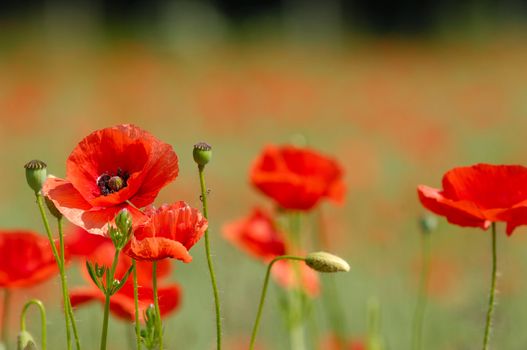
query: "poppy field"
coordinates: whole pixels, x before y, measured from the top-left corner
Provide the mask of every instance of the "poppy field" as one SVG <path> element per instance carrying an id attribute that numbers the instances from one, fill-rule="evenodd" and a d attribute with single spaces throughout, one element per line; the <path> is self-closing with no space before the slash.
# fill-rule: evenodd
<path id="1" fill-rule="evenodd" d="M 153 39 L 116 38 L 105 41 L 52 40 L 33 31 L 23 41 L 6 35 L 0 60 L 0 126 L 2 170 L 0 213 L 0 336 L 5 349 L 216 349 L 367 350 L 416 349 L 431 350 L 492 349 L 527 349 L 526 290 L 527 160 L 522 132 L 527 126 L 527 51 L 520 31 L 511 30 L 479 41 L 467 38 L 423 40 L 349 38 L 349 47 L 295 45 L 277 39 L 237 41 L 186 51 L 168 47 Z"/>

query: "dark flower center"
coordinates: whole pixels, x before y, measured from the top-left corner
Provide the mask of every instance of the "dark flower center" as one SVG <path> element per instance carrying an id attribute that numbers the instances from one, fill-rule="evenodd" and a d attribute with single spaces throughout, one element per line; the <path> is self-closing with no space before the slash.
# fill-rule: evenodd
<path id="1" fill-rule="evenodd" d="M 123 188 L 127 187 L 127 181 L 129 177 L 129 173 L 118 168 L 116 174 L 112 174 L 106 172 L 99 176 L 97 180 L 97 185 L 100 191 L 101 195 L 106 196 L 113 193 L 117 192 Z"/>

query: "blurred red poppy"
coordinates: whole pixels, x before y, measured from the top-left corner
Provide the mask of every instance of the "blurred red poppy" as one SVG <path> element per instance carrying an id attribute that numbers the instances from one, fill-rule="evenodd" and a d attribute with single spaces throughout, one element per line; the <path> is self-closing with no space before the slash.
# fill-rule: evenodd
<path id="1" fill-rule="evenodd" d="M 277 256 L 286 254 L 286 250 L 283 233 L 278 230 L 273 220 L 266 212 L 259 208 L 255 208 L 248 217 L 233 221 L 224 225 L 223 230 L 224 237 L 231 243 L 252 256 L 258 258 L 268 261 Z"/>
<path id="2" fill-rule="evenodd" d="M 137 261 L 136 265 L 137 271 L 140 318 L 142 320 L 143 314 L 147 307 L 154 303 L 153 296 L 153 291 L 151 287 L 153 275 L 152 263 L 147 261 Z M 124 286 L 112 297 L 110 307 L 113 314 L 118 317 L 128 320 L 134 320 L 135 316 L 133 288 L 133 280 L 131 275 L 125 282 Z M 180 303 L 181 293 L 179 286 L 176 284 L 159 285 L 158 291 L 160 307 L 162 315 L 167 315 L 171 312 L 176 310 Z M 79 306 L 90 302 L 97 301 L 104 305 L 105 299 L 104 294 L 93 284 L 88 287 L 73 288 L 70 293 L 73 306 Z M 113 260 L 115 249 L 110 240 L 99 245 L 86 259 L 92 263 L 101 265 L 110 266 Z M 131 258 L 124 254 L 120 254 L 115 273 L 115 278 L 120 280 L 125 274 L 130 267 L 132 262 Z M 158 261 L 157 274 L 159 280 L 169 276 L 171 271 L 171 265 L 169 260 Z M 83 273 L 84 278 L 92 283 L 91 279 L 87 271 L 84 268 Z"/>
<path id="3" fill-rule="evenodd" d="M 350 341 L 346 340 L 341 340 L 335 335 L 331 335 L 324 338 L 319 347 L 320 350 L 366 350 L 367 348 L 364 342 L 360 340 L 354 340 Z"/>
<path id="4" fill-rule="evenodd" d="M 445 174 L 442 181 L 443 189 L 437 189 L 422 185 L 418 186 L 418 192 L 419 198 L 424 207 L 437 214 L 446 217 L 449 222 L 460 226 L 477 227 L 487 229 L 493 222 L 502 221 L 507 222 L 507 234 L 511 234 L 516 226 L 527 223 L 527 168 L 517 165 L 501 165 L 477 164 L 472 166 L 454 168 Z"/>
<path id="5" fill-rule="evenodd" d="M 334 160 L 310 149 L 291 146 L 278 147 L 269 145 L 256 160 L 253 165 L 250 172 L 250 179 L 253 185 L 266 195 L 273 199 L 277 204 L 286 209 L 299 210 L 310 210 L 325 197 L 338 203 L 342 203 L 345 195 L 345 186 L 343 180 L 343 171 L 340 165 Z"/>
<path id="6" fill-rule="evenodd" d="M 77 226 L 72 225 L 66 230 L 65 241 L 65 248 L 69 255 L 73 258 L 75 257 L 86 258 L 90 256 L 101 246 L 107 244 L 114 246 L 110 238 L 103 236 L 91 234 L 82 228 Z"/>
<path id="7" fill-rule="evenodd" d="M 247 217 L 225 224 L 222 230 L 225 238 L 240 249 L 252 256 L 268 264 L 275 257 L 287 254 L 288 250 L 284 233 L 277 228 L 271 216 L 262 209 L 257 208 Z M 296 272 L 293 263 L 286 261 L 278 261 L 274 266 L 272 270 L 272 274 L 278 284 L 286 288 L 293 288 L 298 285 L 297 281 Z M 302 285 L 307 294 L 314 296 L 318 294 L 320 290 L 319 282 L 317 273 L 304 264 L 299 264 Z"/>
<path id="8" fill-rule="evenodd" d="M 166 204 L 157 209 L 152 206 L 146 208 L 144 212 L 148 219 L 145 223 L 137 227 L 129 243 L 124 251 L 131 257 L 137 260 L 146 260 L 151 261 L 172 258 L 180 260 L 186 263 L 191 262 L 192 258 L 188 252 L 193 245 L 202 237 L 208 225 L 207 221 L 197 209 L 192 208 L 184 202 L 180 201 L 170 205 Z"/>
<path id="9" fill-rule="evenodd" d="M 133 125 L 119 125 L 114 127 L 98 130 L 89 135 L 80 142 L 67 159 L 66 168 L 66 179 L 51 177 L 45 183 L 43 193 L 52 200 L 57 208 L 68 220 L 94 234 L 103 235 L 107 229 L 107 223 L 112 221 L 119 210 L 127 208 L 133 216 L 134 224 L 139 224 L 144 217 L 137 208 L 151 204 L 161 189 L 178 176 L 178 158 L 170 145 L 160 141 L 149 133 Z"/>
<path id="10" fill-rule="evenodd" d="M 0 232 L 0 287 L 9 288 L 29 287 L 52 277 L 58 273 L 58 268 L 53 255 L 49 242 L 47 238 L 34 232 L 23 230 L 4 230 Z"/>

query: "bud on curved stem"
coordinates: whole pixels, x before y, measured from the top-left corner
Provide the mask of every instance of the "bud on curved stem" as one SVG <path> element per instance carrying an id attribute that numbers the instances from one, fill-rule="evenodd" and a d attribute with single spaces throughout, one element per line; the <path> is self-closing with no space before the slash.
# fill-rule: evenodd
<path id="1" fill-rule="evenodd" d="M 324 273 L 345 272 L 349 272 L 350 268 L 349 264 L 343 259 L 335 255 L 325 252 L 312 252 L 307 255 L 305 259 L 306 265 L 316 271 Z"/>
<path id="2" fill-rule="evenodd" d="M 26 324 L 25 320 L 27 311 L 31 305 L 36 305 L 39 309 L 41 318 L 42 350 L 47 350 L 47 337 L 46 314 L 45 307 L 41 301 L 36 299 L 32 299 L 25 304 L 22 311 L 21 316 L 20 324 L 21 330 L 18 337 L 18 350 L 33 349 L 32 345 L 36 349 L 35 343 L 30 333 L 26 331 Z"/>

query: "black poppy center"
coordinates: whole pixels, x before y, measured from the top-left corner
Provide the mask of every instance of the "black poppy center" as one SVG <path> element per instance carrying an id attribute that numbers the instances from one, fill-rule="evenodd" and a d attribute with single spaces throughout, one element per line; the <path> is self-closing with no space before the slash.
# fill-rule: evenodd
<path id="1" fill-rule="evenodd" d="M 118 168 L 116 173 L 112 173 L 106 172 L 99 176 L 97 180 L 97 185 L 100 191 L 101 195 L 106 196 L 113 193 L 117 192 L 123 188 L 127 187 L 127 182 L 129 177 L 129 173 Z"/>

